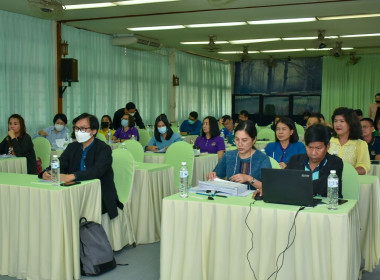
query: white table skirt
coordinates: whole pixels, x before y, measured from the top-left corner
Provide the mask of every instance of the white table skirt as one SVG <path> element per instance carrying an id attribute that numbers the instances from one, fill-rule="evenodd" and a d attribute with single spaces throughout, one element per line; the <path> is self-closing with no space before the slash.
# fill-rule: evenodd
<path id="1" fill-rule="evenodd" d="M 27 162 L 25 157 L 12 157 L 10 158 L 1 158 L 0 161 L 0 172 L 6 173 L 10 173 L 27 174 Z"/>
<path id="2" fill-rule="evenodd" d="M 83 216 L 90 221 L 101 222 L 101 194 L 100 181 L 94 180 L 70 187 L 57 189 L 39 188 L 38 182 L 30 186 L 9 185 L 1 183 L 0 188 L 0 274 L 22 279 L 43 280 L 65 279 L 69 280 L 81 278 L 80 263 L 79 219 Z M 36 181 L 36 176 L 30 175 L 21 176 L 31 176 L 31 181 Z"/>
<path id="3" fill-rule="evenodd" d="M 253 275 L 246 258 L 248 251 L 251 247 L 251 235 L 245 224 L 245 219 L 249 211 L 249 202 L 252 198 L 241 198 L 246 201 L 240 205 L 226 204 L 237 198 L 216 198 L 214 202 L 192 198 L 185 200 L 174 195 L 164 200 L 162 225 L 160 279 L 170 280 L 187 279 L 198 280 L 217 279 L 221 280 L 226 279 L 254 279 Z M 278 275 L 277 279 L 306 280 L 310 279 L 321 280 L 337 280 L 358 279 L 361 256 L 359 240 L 359 221 L 358 208 L 355 200 L 345 204 L 346 211 L 330 212 L 316 208 L 312 209 L 306 209 L 299 213 L 296 222 L 296 236 L 294 244 L 286 251 L 283 266 Z M 258 279 L 267 279 L 276 268 L 276 258 L 286 245 L 289 231 L 293 222 L 297 207 L 290 211 L 288 206 L 271 207 L 267 206 L 258 207 L 264 202 L 259 202 L 257 207 L 253 207 L 247 221 L 253 232 L 253 249 L 248 256 Z"/>

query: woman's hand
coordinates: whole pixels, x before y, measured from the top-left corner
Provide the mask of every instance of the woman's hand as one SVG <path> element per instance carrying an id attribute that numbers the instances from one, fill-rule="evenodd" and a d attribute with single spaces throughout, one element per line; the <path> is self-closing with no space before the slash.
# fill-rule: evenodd
<path id="1" fill-rule="evenodd" d="M 42 179 L 45 180 L 51 180 L 51 176 L 50 171 L 45 171 L 42 176 Z"/>
<path id="2" fill-rule="evenodd" d="M 8 132 L 8 136 L 12 139 L 16 138 L 15 133 L 13 130 L 9 130 Z"/>
<path id="3" fill-rule="evenodd" d="M 43 130 L 41 130 L 37 133 L 40 135 L 45 137 L 49 135 Z"/>
<path id="4" fill-rule="evenodd" d="M 287 165 L 288 164 L 286 164 L 283 162 L 279 162 L 279 164 L 281 168 L 281 169 L 285 169 Z"/>
<path id="5" fill-rule="evenodd" d="M 211 172 L 207 173 L 207 180 L 212 181 L 214 181 L 216 177 L 217 178 L 219 177 L 216 176 L 216 172 Z"/>
<path id="6" fill-rule="evenodd" d="M 150 146 L 147 146 L 146 149 L 147 151 L 151 151 L 155 152 L 158 151 L 158 146 L 152 146 L 154 145 Z"/>
<path id="7" fill-rule="evenodd" d="M 234 182 L 243 183 L 250 182 L 252 180 L 252 176 L 246 175 L 248 174 L 243 174 L 239 173 L 234 175 L 229 178 L 231 182 L 232 181 Z"/>

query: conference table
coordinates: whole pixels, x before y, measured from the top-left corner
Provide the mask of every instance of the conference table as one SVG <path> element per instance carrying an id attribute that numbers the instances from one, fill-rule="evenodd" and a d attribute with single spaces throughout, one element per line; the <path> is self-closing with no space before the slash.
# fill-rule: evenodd
<path id="1" fill-rule="evenodd" d="M 25 157 L 0 157 L 0 172 L 6 173 L 10 173 L 27 174 L 27 162 Z"/>
<path id="2" fill-rule="evenodd" d="M 50 182 L 40 181 L 36 175 L 0 173 L 0 274 L 18 278 L 35 280 L 46 279 L 65 279 L 69 280 L 81 278 L 80 261 L 79 221 L 81 217 L 86 217 L 88 221 L 101 222 L 101 189 L 99 180 L 84 181 L 80 184 L 67 187 L 52 187 Z"/>
<path id="3" fill-rule="evenodd" d="M 287 246 L 289 233 L 294 242 L 285 252 L 283 265 L 277 276 L 278 280 L 332 279 L 337 280 L 358 279 L 361 260 L 359 208 L 356 200 L 350 200 L 334 211 L 329 211 L 325 205 L 300 211 L 295 222 L 296 227 L 290 232 L 298 207 L 286 205 L 273 204 L 257 201 L 250 207 L 252 197 L 217 197 L 212 201 L 203 196 L 193 194 L 187 199 L 183 199 L 176 194 L 164 199 L 163 204 L 160 267 L 160 279 L 170 280 L 185 279 L 241 279 L 255 279 L 249 264 L 255 272 L 256 279 L 267 279 L 276 269 L 276 259 Z M 280 268 L 282 258 L 277 262 Z"/>

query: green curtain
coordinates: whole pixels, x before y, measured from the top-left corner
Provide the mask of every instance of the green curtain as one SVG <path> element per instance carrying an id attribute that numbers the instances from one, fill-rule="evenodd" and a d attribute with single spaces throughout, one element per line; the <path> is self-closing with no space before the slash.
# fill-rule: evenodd
<path id="1" fill-rule="evenodd" d="M 176 74 L 180 80 L 180 84 L 176 89 L 176 112 L 177 120 L 181 122 L 186 119 L 191 111 L 197 111 L 199 115 L 200 120 L 209 115 L 218 118 L 225 114 L 231 114 L 231 95 L 232 91 L 231 78 L 231 64 L 210 59 L 196 56 L 181 52 L 176 52 L 176 66 L 175 64 Z"/>
<path id="2" fill-rule="evenodd" d="M 360 61 L 355 65 L 349 64 L 349 57 L 345 56 L 341 58 L 338 58 L 327 56 L 323 58 L 322 94 L 321 110 L 325 117 L 327 122 L 331 122 L 331 116 L 335 108 L 343 106 L 355 109 L 361 109 L 366 118 L 369 114 L 369 104 L 374 103 L 374 99 L 375 94 L 380 92 L 380 54 L 374 54 L 372 55 L 356 55 L 361 57 Z"/>
<path id="3" fill-rule="evenodd" d="M 69 45 L 69 57 L 78 59 L 78 83 L 73 83 L 66 90 L 64 94 L 63 110 L 71 120 L 78 115 L 84 112 L 94 114 L 99 118 L 106 113 L 112 117 L 115 111 L 125 106 L 129 102 L 134 102 L 142 117 L 145 124 L 152 124 L 158 114 L 169 111 L 169 88 L 170 84 L 168 51 L 164 49 L 153 52 L 132 50 L 112 45 L 112 37 L 63 25 L 62 30 L 62 40 L 66 40 Z"/>
<path id="4" fill-rule="evenodd" d="M 1 100 L 0 105 L 0 137 L 3 138 L 7 133 L 8 128 L 7 121 L 10 115 L 16 113 L 22 115 L 25 121 L 28 134 L 32 135 L 39 129 L 45 126 L 51 125 L 54 113 L 53 98 L 54 94 L 53 59 L 52 36 L 52 26 L 50 21 L 33 18 L 0 10 L 0 96 Z"/>

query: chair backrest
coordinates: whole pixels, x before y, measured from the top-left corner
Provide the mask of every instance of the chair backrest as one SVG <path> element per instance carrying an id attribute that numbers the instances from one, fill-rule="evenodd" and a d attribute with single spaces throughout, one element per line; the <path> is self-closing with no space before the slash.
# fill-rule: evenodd
<path id="1" fill-rule="evenodd" d="M 257 131 L 257 133 L 263 129 L 263 128 L 257 125 L 257 124 L 256 122 L 255 127 Z"/>
<path id="2" fill-rule="evenodd" d="M 304 127 L 296 123 L 295 125 L 296 125 L 297 134 L 300 136 L 303 136 L 305 133 L 305 129 L 303 128 Z"/>
<path id="3" fill-rule="evenodd" d="M 353 199 L 358 200 L 359 198 L 359 191 L 360 185 L 359 176 L 356 170 L 350 163 L 343 161 L 344 166 L 343 164 L 342 185 L 342 193 L 344 198 L 347 199 Z"/>
<path id="4" fill-rule="evenodd" d="M 126 147 L 133 157 L 136 162 L 144 162 L 144 150 L 142 146 L 138 141 L 134 140 L 128 140 L 124 142 Z"/>
<path id="5" fill-rule="evenodd" d="M 114 173 L 114 180 L 119 200 L 124 204 L 128 201 L 129 195 L 131 191 L 133 180 L 134 173 L 135 169 L 135 163 L 134 159 L 132 155 L 128 150 L 124 149 L 114 149 L 112 152 L 113 161 L 112 166 Z"/>
<path id="6" fill-rule="evenodd" d="M 106 137 L 101 133 L 97 133 L 96 137 L 100 140 L 106 143 L 107 143 Z"/>
<path id="7" fill-rule="evenodd" d="M 171 128 L 174 133 L 180 133 L 179 129 L 176 125 L 172 125 Z"/>
<path id="8" fill-rule="evenodd" d="M 139 135 L 139 141 L 143 147 L 147 145 L 149 142 L 151 137 L 150 136 L 147 130 L 143 129 L 138 129 Z"/>
<path id="9" fill-rule="evenodd" d="M 269 156 L 270 161 L 271 163 L 272 169 L 281 169 L 281 167 L 277 161 L 272 157 Z"/>
<path id="10" fill-rule="evenodd" d="M 192 179 L 193 168 L 194 160 L 194 153 L 192 145 L 188 143 L 183 141 L 179 141 L 174 143 L 170 145 L 165 154 L 164 163 L 172 165 L 174 169 L 174 174 L 175 184 L 178 189 L 179 185 L 179 171 L 181 167 L 181 162 L 186 162 L 189 173 L 188 181 L 190 186 Z"/>
<path id="11" fill-rule="evenodd" d="M 275 141 L 275 133 L 272 129 L 268 128 L 264 128 L 258 132 L 257 136 L 257 140 L 268 139 L 270 141 Z"/>
<path id="12" fill-rule="evenodd" d="M 41 160 L 41 165 L 42 169 L 43 169 L 47 168 L 50 164 L 51 147 L 50 143 L 46 138 L 42 137 L 38 137 L 32 140 L 34 146 L 34 150 L 36 155 L 36 159 L 37 161 L 39 157 Z"/>

